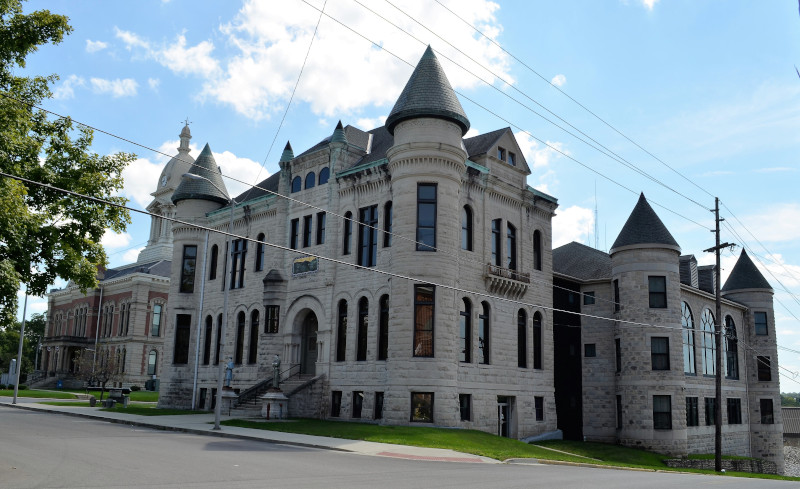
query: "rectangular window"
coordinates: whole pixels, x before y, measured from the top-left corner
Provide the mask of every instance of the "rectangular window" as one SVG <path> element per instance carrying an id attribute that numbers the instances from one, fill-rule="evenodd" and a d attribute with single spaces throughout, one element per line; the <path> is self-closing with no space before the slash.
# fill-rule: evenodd
<path id="1" fill-rule="evenodd" d="M 622 397 L 621 395 L 616 395 L 616 429 L 622 429 L 623 420 Z"/>
<path id="2" fill-rule="evenodd" d="M 588 291 L 583 293 L 583 304 L 586 305 L 594 305 L 595 303 L 595 292 L 593 291 Z"/>
<path id="3" fill-rule="evenodd" d="M 152 321 L 151 332 L 152 336 L 160 336 L 160 331 L 162 314 L 162 310 L 163 306 L 160 304 L 154 304 L 153 309 Z"/>
<path id="4" fill-rule="evenodd" d="M 621 372 L 622 368 L 621 351 L 621 341 L 618 337 L 615 341 L 615 355 L 616 371 L 617 373 Z"/>
<path id="5" fill-rule="evenodd" d="M 508 222 L 507 225 L 507 260 L 506 267 L 511 270 L 517 270 L 516 245 L 516 228 Z"/>
<path id="6" fill-rule="evenodd" d="M 471 394 L 459 394 L 459 398 L 460 418 L 461 421 L 471 421 Z"/>
<path id="7" fill-rule="evenodd" d="M 384 219 L 383 228 L 384 232 L 383 239 L 383 247 L 390 247 L 392 240 L 392 223 L 393 219 L 392 204 L 391 200 L 385 204 L 384 209 Z"/>
<path id="8" fill-rule="evenodd" d="M 316 241 L 316 245 L 325 244 L 326 226 L 326 212 L 318 212 L 317 215 Z"/>
<path id="9" fill-rule="evenodd" d="M 502 219 L 493 219 L 491 226 L 492 241 L 491 244 L 491 259 L 493 264 L 499 267 L 502 267 L 501 238 Z"/>
<path id="10" fill-rule="evenodd" d="M 508 163 L 512 166 L 516 166 L 516 157 L 515 153 L 509 151 L 508 154 Z"/>
<path id="11" fill-rule="evenodd" d="M 652 370 L 670 370 L 669 347 L 669 337 L 651 337 L 651 360 Z"/>
<path id="12" fill-rule="evenodd" d="M 364 395 L 363 391 L 354 391 L 352 395 L 352 413 L 351 417 L 355 419 L 360 419 L 362 416 L 362 412 Z"/>
<path id="13" fill-rule="evenodd" d="M 414 285 L 415 298 L 414 307 L 414 345 L 413 356 L 418 357 L 434 357 L 434 352 L 433 336 L 434 330 L 434 305 L 435 287 L 432 285 Z"/>
<path id="14" fill-rule="evenodd" d="M 671 408 L 671 396 L 667 395 L 653 395 L 653 417 L 654 429 L 667 430 L 672 429 Z"/>
<path id="15" fill-rule="evenodd" d="M 342 362 L 346 360 L 346 353 L 347 319 L 348 312 L 347 303 L 345 300 L 341 300 L 339 304 L 338 311 L 337 333 L 336 362 Z"/>
<path id="16" fill-rule="evenodd" d="M 331 391 L 331 410 L 330 417 L 340 417 L 341 406 L 342 392 L 340 391 Z"/>
<path id="17" fill-rule="evenodd" d="M 197 246 L 193 245 L 185 245 L 183 251 L 180 286 L 178 292 L 185 293 L 193 293 L 194 289 L 195 274 L 197 253 Z"/>
<path id="18" fill-rule="evenodd" d="M 313 224 L 312 215 L 308 215 L 303 217 L 303 248 L 311 246 L 312 240 L 312 229 Z"/>
<path id="19" fill-rule="evenodd" d="M 437 184 L 418 184 L 417 205 L 417 214 L 416 251 L 436 251 L 436 228 L 437 206 Z"/>
<path id="20" fill-rule="evenodd" d="M 176 318 L 175 339 L 173 358 L 173 364 L 187 364 L 189 357 L 190 338 L 191 326 L 191 315 L 185 314 L 178 314 Z"/>
<path id="21" fill-rule="evenodd" d="M 768 335 L 767 312 L 754 312 L 755 332 L 756 335 Z"/>
<path id="22" fill-rule="evenodd" d="M 761 424 L 774 424 L 774 420 L 773 403 L 772 399 L 760 399 Z"/>
<path id="23" fill-rule="evenodd" d="M 388 356 L 389 328 L 389 300 L 388 295 L 384 295 L 380 301 L 379 323 L 378 346 L 378 351 L 377 360 L 386 360 Z"/>
<path id="24" fill-rule="evenodd" d="M 242 288 L 244 284 L 245 261 L 247 249 L 247 240 L 243 239 L 237 239 L 233 241 L 232 261 L 230 287 L 232 289 Z"/>
<path id="25" fill-rule="evenodd" d="M 686 406 L 687 426 L 692 427 L 699 426 L 699 416 L 698 397 L 686 397 Z"/>
<path id="26" fill-rule="evenodd" d="M 434 392 L 411 392 L 411 422 L 420 422 L 433 423 L 434 405 Z"/>
<path id="27" fill-rule="evenodd" d="M 614 279 L 613 282 L 614 307 L 615 312 L 619 312 L 621 307 L 620 304 L 620 298 L 619 283 L 618 279 Z"/>
<path id="28" fill-rule="evenodd" d="M 376 265 L 377 243 L 378 230 L 377 228 L 378 222 L 377 205 L 367 207 L 359 209 L 358 246 L 358 264 L 367 267 L 372 267 Z"/>
<path id="29" fill-rule="evenodd" d="M 533 320 L 533 369 L 542 369 L 542 327 L 541 314 L 535 313 Z"/>
<path id="30" fill-rule="evenodd" d="M 299 227 L 299 218 L 291 219 L 290 242 L 290 249 L 298 249 Z"/>
<path id="31" fill-rule="evenodd" d="M 534 396 L 535 412 L 535 417 L 536 421 L 544 421 L 544 398 L 540 396 Z"/>
<path id="32" fill-rule="evenodd" d="M 666 285 L 666 276 L 648 276 L 649 292 L 649 308 L 667 308 Z"/>
<path id="33" fill-rule="evenodd" d="M 585 357 L 596 357 L 596 344 L 588 344 L 588 343 L 584 345 L 584 351 Z"/>
<path id="34" fill-rule="evenodd" d="M 715 408 L 716 400 L 715 398 L 710 398 L 706 397 L 708 398 L 704 398 L 705 406 L 705 424 L 708 426 L 715 425 L 715 416 L 716 412 Z"/>
<path id="35" fill-rule="evenodd" d="M 264 332 L 272 334 L 278 333 L 279 327 L 279 312 L 280 306 L 276 305 L 268 305 L 265 309 L 265 321 Z"/>
<path id="36" fill-rule="evenodd" d="M 771 381 L 771 365 L 769 356 L 756 356 L 757 370 L 757 377 L 758 381 Z"/>
<path id="37" fill-rule="evenodd" d="M 502 161 L 505 161 L 506 159 L 506 151 L 504 148 L 500 147 L 498 147 L 497 150 L 497 158 Z"/>
<path id="38" fill-rule="evenodd" d="M 375 395 L 374 412 L 374 416 L 373 416 L 375 420 L 382 419 L 383 417 L 384 396 L 384 392 L 376 392 Z"/>
<path id="39" fill-rule="evenodd" d="M 727 398 L 727 408 L 728 424 L 742 424 L 741 409 L 741 399 L 735 398 Z"/>

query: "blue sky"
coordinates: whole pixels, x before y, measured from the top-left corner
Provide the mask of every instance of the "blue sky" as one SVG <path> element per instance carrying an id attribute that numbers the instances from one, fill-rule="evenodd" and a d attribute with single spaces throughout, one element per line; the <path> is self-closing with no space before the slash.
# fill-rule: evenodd
<path id="1" fill-rule="evenodd" d="M 511 125 L 533 170 L 528 183 L 560 199 L 554 225 L 554 246 L 574 240 L 595 245 L 595 195 L 598 212 L 598 248 L 608 249 L 643 190 L 686 254 L 695 254 L 701 264 L 711 264 L 714 257 L 701 251 L 713 245 L 712 196 L 719 196 L 726 207 L 722 239 L 753 250 L 775 291 L 778 339 L 782 346 L 800 351 L 800 199 L 795 188 L 800 181 L 800 80 L 794 66 L 800 64 L 800 19 L 797 1 L 590 0 L 584 1 L 528 1 L 440 0 L 453 14 L 434 1 L 299 0 L 236 2 L 182 1 L 86 2 L 29 1 L 26 10 L 47 8 L 68 16 L 75 31 L 58 46 L 47 46 L 29 57 L 24 74 L 59 74 L 46 108 L 163 152 L 175 155 L 183 119 L 191 120 L 193 156 L 208 142 L 225 174 L 253 183 L 278 170 L 279 154 L 288 139 L 297 153 L 332 133 L 338 119 L 366 130 L 381 125 L 428 42 L 434 48 L 461 100 L 475 135 Z M 99 153 L 134 152 L 139 158 L 125 173 L 125 195 L 134 207 L 145 208 L 166 157 L 98 132 L 93 149 Z M 105 237 L 111 267 L 131 262 L 147 239 L 149 219 L 136 214 L 126 234 Z M 535 111 L 598 147 L 662 182 L 664 186 L 638 174 L 540 117 Z M 800 353 L 779 351 L 783 375 L 800 372 Z M 278 128 L 307 52 L 309 56 L 284 123 Z M 723 277 L 727 276 L 741 248 L 723 256 Z M 800 383 L 782 376 L 782 391 L 800 391 Z M 28 309 L 40 313 L 47 308 L 43 299 L 32 299 Z M 508 52 L 476 33 L 464 20 L 475 26 Z M 561 93 L 554 85 L 597 115 L 602 121 Z M 243 189 L 240 183 L 226 181 L 233 193 Z M 342 24 L 385 48 L 380 49 Z"/>

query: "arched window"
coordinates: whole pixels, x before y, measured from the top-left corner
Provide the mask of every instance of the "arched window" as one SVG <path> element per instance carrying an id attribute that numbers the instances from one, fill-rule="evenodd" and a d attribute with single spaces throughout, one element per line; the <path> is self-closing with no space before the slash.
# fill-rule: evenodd
<path id="1" fill-rule="evenodd" d="M 388 356 L 389 316 L 389 295 L 383 295 L 380 299 L 379 335 L 378 336 L 378 360 L 386 360 Z"/>
<path id="2" fill-rule="evenodd" d="M 296 176 L 292 181 L 291 189 L 291 193 L 295 193 L 300 191 L 302 188 L 302 179 L 300 176 Z"/>
<path id="3" fill-rule="evenodd" d="M 255 271 L 263 271 L 264 265 L 264 261 L 265 245 L 262 243 L 265 241 L 265 237 L 264 233 L 259 233 L 257 237 L 257 245 L 255 257 Z"/>
<path id="4" fill-rule="evenodd" d="M 726 378 L 734 380 L 739 380 L 738 355 L 738 341 L 735 323 L 731 316 L 726 316 L 725 323 L 725 340 Z"/>
<path id="5" fill-rule="evenodd" d="M 347 301 L 343 299 L 339 301 L 338 309 L 337 338 L 336 361 L 345 361 L 346 355 L 346 345 L 347 323 Z"/>
<path id="6" fill-rule="evenodd" d="M 208 279 L 212 280 L 216 279 L 217 274 L 218 258 L 218 254 L 219 250 L 218 245 L 214 244 L 211 248 L 210 258 L 209 275 Z"/>
<path id="7" fill-rule="evenodd" d="M 121 373 L 122 365 L 122 350 L 117 348 L 116 353 L 116 367 L 117 373 Z"/>
<path id="8" fill-rule="evenodd" d="M 245 325 L 246 319 L 245 313 L 242 311 L 240 311 L 237 317 L 237 328 L 235 348 L 235 353 L 234 360 L 235 364 L 240 364 L 243 362 L 244 346 Z"/>
<path id="9" fill-rule="evenodd" d="M 533 369 L 542 369 L 542 315 L 537 311 L 533 317 Z"/>
<path id="10" fill-rule="evenodd" d="M 219 314 L 217 318 L 217 331 L 216 336 L 215 357 L 214 364 L 218 365 L 220 361 L 221 349 L 221 338 L 222 320 L 223 322 L 222 314 Z"/>
<path id="11" fill-rule="evenodd" d="M 516 228 L 511 224 L 507 222 L 507 255 L 506 268 L 513 270 L 517 270 L 516 249 Z"/>
<path id="12" fill-rule="evenodd" d="M 120 371 L 121 373 L 125 373 L 126 369 L 126 365 L 127 349 L 123 347 L 122 353 L 122 357 L 120 367 Z"/>
<path id="13" fill-rule="evenodd" d="M 715 375 L 716 371 L 716 348 L 714 330 L 715 318 L 709 309 L 704 309 L 701 318 L 701 326 L 703 333 L 702 349 L 703 355 L 703 375 Z"/>
<path id="14" fill-rule="evenodd" d="M 314 187 L 315 185 L 316 177 L 314 172 L 312 171 L 307 174 L 305 178 L 305 189 L 309 189 Z"/>
<path id="15" fill-rule="evenodd" d="M 213 332 L 213 320 L 211 315 L 207 315 L 205 322 L 205 328 L 204 343 L 203 364 L 207 366 L 210 362 L 211 349 Z"/>
<path id="16" fill-rule="evenodd" d="M 473 214 L 471 208 L 465 205 L 462 209 L 461 218 L 461 246 L 462 250 L 473 251 Z"/>
<path id="17" fill-rule="evenodd" d="M 534 270 L 542 270 L 542 252 L 541 233 L 539 230 L 535 230 L 533 237 L 533 252 Z"/>
<path id="18" fill-rule="evenodd" d="M 682 302 L 681 307 L 683 334 L 683 346 L 684 368 L 684 372 L 688 374 L 696 374 L 695 349 L 695 341 L 693 316 L 691 310 L 686 302 Z"/>
<path id="19" fill-rule="evenodd" d="M 383 241 L 383 247 L 390 247 L 392 242 L 392 201 L 388 201 L 384 206 L 384 213 L 383 228 L 384 232 Z"/>
<path id="20" fill-rule="evenodd" d="M 466 363 L 471 362 L 472 330 L 471 329 L 472 306 L 469 299 L 465 298 L 463 300 L 463 307 L 460 313 L 460 320 L 459 341 L 461 349 L 460 354 L 460 361 Z"/>
<path id="21" fill-rule="evenodd" d="M 148 360 L 147 375 L 157 375 L 157 358 L 158 354 L 156 350 L 151 350 L 148 356 Z"/>
<path id="22" fill-rule="evenodd" d="M 525 309 L 519 309 L 517 317 L 518 335 L 518 367 L 523 368 L 527 368 L 527 315 Z"/>
<path id="23" fill-rule="evenodd" d="M 358 310 L 357 339 L 357 344 L 356 361 L 366 361 L 367 353 L 368 318 L 368 300 L 366 297 L 362 297 L 359 301 Z"/>
<path id="24" fill-rule="evenodd" d="M 330 172 L 329 168 L 325 167 L 320 170 L 319 176 L 319 180 L 318 184 L 321 185 L 328 183 Z"/>
<path id="25" fill-rule="evenodd" d="M 482 302 L 482 311 L 479 317 L 478 333 L 479 347 L 479 363 L 486 364 L 490 364 L 490 308 L 488 302 Z"/>
<path id="26" fill-rule="evenodd" d="M 343 255 L 349 255 L 351 252 L 352 225 L 352 213 L 349 211 L 344 214 L 344 220 L 343 227 L 344 225 L 343 236 Z"/>
<path id="27" fill-rule="evenodd" d="M 257 359 L 258 334 L 259 332 L 259 310 L 256 309 L 251 312 L 251 320 L 249 344 L 248 355 L 248 363 L 252 364 L 256 363 Z"/>

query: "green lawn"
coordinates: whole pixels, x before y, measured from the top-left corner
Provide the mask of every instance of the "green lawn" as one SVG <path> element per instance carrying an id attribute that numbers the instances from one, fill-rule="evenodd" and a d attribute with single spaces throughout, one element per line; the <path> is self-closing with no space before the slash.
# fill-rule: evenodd
<path id="1" fill-rule="evenodd" d="M 130 391 L 130 401 L 147 402 L 157 402 L 158 400 L 159 393 L 151 391 Z M 88 393 L 95 396 L 99 401 L 100 397 L 100 390 L 89 390 Z M 86 394 L 87 390 L 68 390 L 68 392 L 72 392 L 80 394 Z M 105 400 L 108 396 L 108 389 L 105 390 L 103 397 Z"/>
<path id="2" fill-rule="evenodd" d="M 75 395 L 73 393 L 61 391 L 53 391 L 37 390 L 25 389 L 18 391 L 18 397 L 23 398 L 43 398 L 66 399 L 75 399 Z M 14 397 L 14 389 L 4 389 L 0 391 L 0 396 Z"/>
<path id="3" fill-rule="evenodd" d="M 198 411 L 174 409 L 158 409 L 155 405 L 139 404 L 131 404 L 126 408 L 119 404 L 118 404 L 113 408 L 101 408 L 100 411 L 115 412 L 148 416 L 180 415 L 203 414 L 207 413 L 203 411 Z"/>

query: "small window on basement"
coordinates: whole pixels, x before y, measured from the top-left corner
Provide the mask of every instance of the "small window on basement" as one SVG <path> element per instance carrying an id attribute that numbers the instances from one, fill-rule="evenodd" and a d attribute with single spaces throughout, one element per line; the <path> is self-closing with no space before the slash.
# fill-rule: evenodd
<path id="1" fill-rule="evenodd" d="M 459 398 L 460 416 L 461 421 L 471 421 L 471 394 L 459 394 Z"/>
<path id="2" fill-rule="evenodd" d="M 535 415 L 536 421 L 544 421 L 544 397 L 534 396 L 535 406 Z"/>
<path id="3" fill-rule="evenodd" d="M 588 343 L 584 345 L 585 358 L 586 357 L 596 357 L 596 344 L 590 344 Z"/>
<path id="4" fill-rule="evenodd" d="M 432 392 L 411 392 L 411 422 L 420 422 L 433 423 L 434 393 Z"/>

